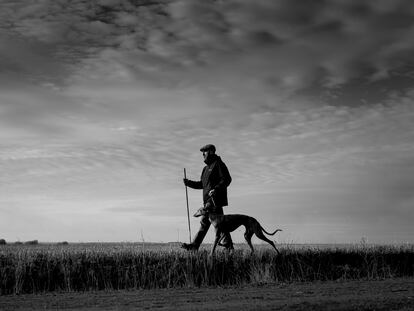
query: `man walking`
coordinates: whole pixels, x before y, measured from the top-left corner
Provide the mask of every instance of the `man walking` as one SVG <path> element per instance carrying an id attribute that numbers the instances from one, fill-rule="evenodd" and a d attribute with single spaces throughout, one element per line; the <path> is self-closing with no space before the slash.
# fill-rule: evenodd
<path id="1" fill-rule="evenodd" d="M 216 149 L 214 145 L 208 144 L 200 149 L 203 155 L 206 166 L 203 168 L 200 181 L 195 181 L 184 179 L 184 184 L 189 187 L 195 189 L 203 189 L 203 202 L 205 207 L 209 208 L 219 215 L 223 215 L 223 206 L 228 206 L 227 189 L 232 180 L 226 165 L 216 153 Z M 198 250 L 199 247 L 208 231 L 211 224 L 209 220 L 208 216 L 202 216 L 200 223 L 201 225 L 199 230 L 191 244 L 185 243 L 182 244 L 182 248 L 189 250 Z M 226 233 L 221 243 L 221 245 L 230 250 L 233 249 L 233 243 L 230 234 Z"/>

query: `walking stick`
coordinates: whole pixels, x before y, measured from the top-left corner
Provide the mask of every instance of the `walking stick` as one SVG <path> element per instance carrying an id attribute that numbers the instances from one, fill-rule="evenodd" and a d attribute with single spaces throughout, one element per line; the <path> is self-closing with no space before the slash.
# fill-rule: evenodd
<path id="1" fill-rule="evenodd" d="M 189 211 L 188 194 L 187 185 L 185 185 L 186 199 L 187 208 L 187 212 L 188 224 L 189 232 L 190 244 L 191 242 L 191 233 L 190 220 Z M 186 180 L 186 170 L 184 167 L 184 177 Z"/>

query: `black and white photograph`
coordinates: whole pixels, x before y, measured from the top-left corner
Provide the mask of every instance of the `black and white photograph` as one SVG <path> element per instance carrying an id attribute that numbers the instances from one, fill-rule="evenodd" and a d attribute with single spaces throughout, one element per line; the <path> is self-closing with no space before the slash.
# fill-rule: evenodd
<path id="1" fill-rule="evenodd" d="M 0 310 L 414 310 L 414 1 L 407 0 L 0 0 Z"/>

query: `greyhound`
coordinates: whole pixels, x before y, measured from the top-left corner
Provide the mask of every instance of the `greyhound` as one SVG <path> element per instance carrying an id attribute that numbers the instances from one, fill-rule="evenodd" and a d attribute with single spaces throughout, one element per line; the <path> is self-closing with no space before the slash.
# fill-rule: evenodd
<path id="1" fill-rule="evenodd" d="M 223 233 L 228 233 L 232 232 L 242 225 L 244 225 L 246 229 L 244 236 L 247 242 L 251 249 L 252 254 L 254 253 L 254 249 L 251 242 L 251 239 L 254 233 L 260 239 L 269 243 L 276 251 L 279 255 L 279 252 L 275 245 L 273 241 L 269 240 L 264 234 L 273 235 L 278 232 L 283 230 L 278 229 L 271 233 L 267 232 L 260 224 L 255 218 L 246 215 L 238 214 L 217 215 L 206 207 L 201 207 L 194 215 L 194 217 L 198 217 L 208 215 L 210 221 L 215 229 L 216 235 L 211 254 L 214 255 L 215 250 L 220 241 L 223 237 Z"/>

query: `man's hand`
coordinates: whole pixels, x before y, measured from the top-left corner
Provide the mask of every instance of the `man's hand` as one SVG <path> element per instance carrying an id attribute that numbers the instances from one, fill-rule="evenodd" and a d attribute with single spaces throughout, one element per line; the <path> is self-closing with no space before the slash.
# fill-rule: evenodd
<path id="1" fill-rule="evenodd" d="M 211 197 L 212 196 L 215 194 L 215 189 L 211 189 L 213 190 L 210 190 L 208 195 Z"/>

